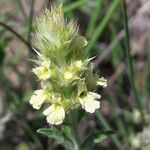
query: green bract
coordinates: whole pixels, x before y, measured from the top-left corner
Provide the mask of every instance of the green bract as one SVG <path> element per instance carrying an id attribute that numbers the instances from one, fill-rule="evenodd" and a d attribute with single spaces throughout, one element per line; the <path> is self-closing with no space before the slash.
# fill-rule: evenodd
<path id="1" fill-rule="evenodd" d="M 87 43 L 86 39 L 82 36 L 79 35 L 77 25 L 74 20 L 68 23 L 64 18 L 63 10 L 61 5 L 52 7 L 50 11 L 46 10 L 44 14 L 39 18 L 38 18 L 36 23 L 37 27 L 35 34 L 33 36 L 33 41 L 35 45 L 39 50 L 38 52 L 36 51 L 38 55 L 36 62 L 36 67 L 32 70 L 37 76 L 40 80 L 41 84 L 41 90 L 36 90 L 30 100 L 30 102 L 35 109 L 39 109 L 44 103 L 48 108 L 43 112 L 47 117 L 48 123 L 57 125 L 62 123 L 65 117 L 65 113 L 67 113 L 72 109 L 74 109 L 80 106 L 88 112 L 92 113 L 100 107 L 100 102 L 96 100 L 99 99 L 100 95 L 96 93 L 92 92 L 98 84 L 106 88 L 107 82 L 104 78 L 100 78 L 96 75 L 93 74 L 93 66 L 89 58 L 85 59 L 83 56 L 84 48 Z"/>

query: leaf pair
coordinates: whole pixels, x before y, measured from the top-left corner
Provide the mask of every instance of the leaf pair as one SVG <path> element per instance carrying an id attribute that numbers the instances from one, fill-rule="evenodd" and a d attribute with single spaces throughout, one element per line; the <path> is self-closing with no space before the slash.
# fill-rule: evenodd
<path id="1" fill-rule="evenodd" d="M 89 134 L 83 141 L 80 145 L 80 146 L 77 145 L 76 140 L 75 140 L 70 127 L 66 126 L 60 130 L 54 127 L 52 128 L 43 128 L 38 130 L 37 132 L 48 136 L 48 137 L 52 139 L 58 144 L 62 144 L 67 150 L 72 150 L 76 148 L 74 147 L 78 147 L 78 149 L 88 149 L 86 148 L 90 146 L 94 143 L 99 143 L 106 139 L 110 136 L 116 132 L 110 130 L 106 131 L 102 130 L 98 131 L 94 131 Z"/>

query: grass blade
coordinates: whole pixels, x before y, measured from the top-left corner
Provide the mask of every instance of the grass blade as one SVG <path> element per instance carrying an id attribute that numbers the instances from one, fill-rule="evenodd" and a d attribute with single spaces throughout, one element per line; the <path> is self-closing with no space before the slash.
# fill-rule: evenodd
<path id="1" fill-rule="evenodd" d="M 108 11 L 107 12 L 107 13 L 97 28 L 94 34 L 93 35 L 92 39 L 90 41 L 85 50 L 85 56 L 88 56 L 90 53 L 92 49 L 92 48 L 98 39 L 101 35 L 104 30 L 110 19 L 117 7 L 119 2 L 119 0 L 113 0 L 113 1 Z"/>
<path id="2" fill-rule="evenodd" d="M 78 0 L 78 1 L 73 3 L 73 4 L 70 5 L 65 7 L 64 9 L 64 13 L 67 13 L 83 5 L 88 1 L 86 0 Z"/>
<path id="3" fill-rule="evenodd" d="M 99 16 L 99 12 L 101 8 L 102 2 L 102 0 L 96 0 L 96 4 L 94 5 L 96 5 L 94 11 L 92 15 L 89 23 L 87 29 L 86 33 L 87 37 L 90 37 L 92 34 L 94 30 L 98 16 Z"/>
<path id="4" fill-rule="evenodd" d="M 127 70 L 128 77 L 132 91 L 134 95 L 135 100 L 138 108 L 141 112 L 142 114 L 142 104 L 141 100 L 140 100 L 138 95 L 137 92 L 135 85 L 134 78 L 134 74 L 133 67 L 132 58 L 130 52 L 130 45 L 129 40 L 130 42 L 129 35 L 128 20 L 127 14 L 126 1 L 127 0 L 123 0 L 122 6 L 123 8 L 124 25 L 125 31 L 125 47 L 126 45 L 125 51 L 125 55 Z"/>
<path id="5" fill-rule="evenodd" d="M 111 128 L 100 112 L 96 111 L 96 116 L 98 120 L 102 125 L 105 130 L 111 130 Z M 123 150 L 122 144 L 120 142 L 115 135 L 111 135 L 113 136 L 111 137 L 113 142 L 116 146 L 118 150 Z"/>

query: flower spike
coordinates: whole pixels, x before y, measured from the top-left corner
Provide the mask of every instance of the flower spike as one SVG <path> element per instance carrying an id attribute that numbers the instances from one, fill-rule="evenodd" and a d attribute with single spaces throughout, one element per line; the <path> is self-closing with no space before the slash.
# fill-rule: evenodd
<path id="1" fill-rule="evenodd" d="M 44 13 L 37 19 L 36 26 L 36 31 L 33 35 L 33 42 L 35 46 L 39 51 L 34 50 L 37 54 L 37 60 L 33 60 L 36 64 L 34 69 L 33 67 L 33 74 L 34 72 L 42 85 L 40 90 L 36 90 L 31 97 L 30 104 L 36 109 L 40 109 L 43 104 L 46 108 L 43 113 L 46 117 L 46 119 L 49 124 L 56 125 L 63 123 L 66 113 L 73 109 L 76 109 L 81 106 L 86 111 L 90 113 L 94 113 L 96 109 L 99 109 L 100 105 L 99 100 L 101 96 L 99 94 L 92 92 L 96 87 L 98 85 L 103 87 L 107 87 L 107 79 L 101 78 L 93 72 L 93 65 L 91 61 L 94 58 L 84 58 L 84 48 L 87 43 L 85 37 L 79 35 L 78 29 L 76 21 L 73 20 L 68 23 L 64 17 L 62 5 L 57 6 L 52 6 L 50 10 L 46 9 Z"/>

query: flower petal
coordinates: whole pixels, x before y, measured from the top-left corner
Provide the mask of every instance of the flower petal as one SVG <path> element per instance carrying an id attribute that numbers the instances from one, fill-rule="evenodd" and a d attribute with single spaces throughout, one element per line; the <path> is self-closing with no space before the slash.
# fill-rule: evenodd
<path id="1" fill-rule="evenodd" d="M 87 93 L 87 95 L 83 98 L 79 98 L 79 102 L 81 103 L 83 110 L 84 108 L 87 112 L 91 113 L 94 113 L 96 109 L 98 109 L 100 106 L 100 102 L 94 99 L 99 99 L 101 96 L 99 94 L 92 92 L 91 92 Z"/>
<path id="2" fill-rule="evenodd" d="M 52 105 L 43 112 L 43 114 L 47 116 L 47 121 L 48 123 L 58 125 L 62 123 L 65 117 L 65 112 L 63 107 L 59 105 L 52 104 Z"/>
<path id="3" fill-rule="evenodd" d="M 103 87 L 107 87 L 107 80 L 102 77 L 103 78 L 99 78 L 98 82 L 97 80 L 97 85 L 99 85 Z"/>
<path id="4" fill-rule="evenodd" d="M 101 97 L 102 96 L 98 94 L 93 92 L 89 92 L 89 94 L 92 96 L 89 96 L 93 99 L 100 99 Z"/>
<path id="5" fill-rule="evenodd" d="M 46 109 L 46 110 L 42 113 L 46 116 L 53 112 L 55 108 L 55 107 L 56 106 L 52 105 Z"/>
<path id="6" fill-rule="evenodd" d="M 40 109 L 41 106 L 46 99 L 46 95 L 45 95 L 43 90 L 36 90 L 32 96 L 31 97 L 29 102 L 32 106 L 32 107 L 36 109 Z"/>
<path id="7" fill-rule="evenodd" d="M 51 69 L 50 71 L 49 67 L 47 67 L 39 66 L 41 67 L 37 67 L 33 69 L 33 72 L 37 75 L 39 79 L 44 80 L 48 80 L 46 79 L 50 78 L 51 74 Z"/>
<path id="8" fill-rule="evenodd" d="M 95 100 L 91 101 L 87 101 L 85 104 L 85 110 L 90 113 L 94 113 L 96 109 L 98 109 L 100 106 L 100 102 Z"/>

